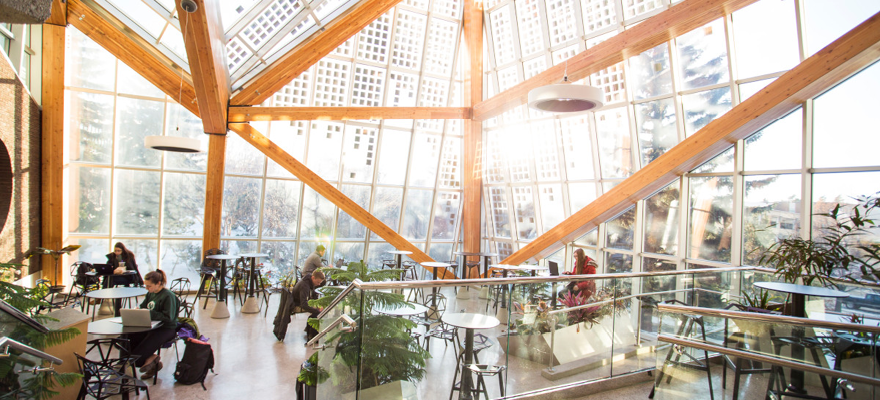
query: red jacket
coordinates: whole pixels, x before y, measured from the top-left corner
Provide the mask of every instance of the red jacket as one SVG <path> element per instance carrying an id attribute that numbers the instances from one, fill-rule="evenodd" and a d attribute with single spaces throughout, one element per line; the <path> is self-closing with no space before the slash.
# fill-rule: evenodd
<path id="1" fill-rule="evenodd" d="M 597 264 L 593 259 L 588 256 L 587 255 L 584 264 L 579 266 L 575 266 L 575 270 L 571 273 L 567 272 L 564 274 L 573 275 L 580 275 L 597 274 Z M 578 281 L 576 284 L 577 289 L 583 293 L 588 298 L 596 291 L 595 286 L 595 280 L 587 280 L 585 281 Z"/>

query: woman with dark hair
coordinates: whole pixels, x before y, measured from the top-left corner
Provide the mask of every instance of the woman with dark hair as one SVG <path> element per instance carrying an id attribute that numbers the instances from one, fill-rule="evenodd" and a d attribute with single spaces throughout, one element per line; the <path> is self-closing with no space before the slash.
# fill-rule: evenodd
<path id="1" fill-rule="evenodd" d="M 114 268 L 114 276 L 105 278 L 104 285 L 105 288 L 111 286 L 124 285 L 128 286 L 134 284 L 140 286 L 144 284 L 143 280 L 139 272 L 138 266 L 133 253 L 124 246 L 123 242 L 117 242 L 112 253 L 107 254 L 108 264 Z M 134 271 L 134 273 L 126 273 L 126 271 Z"/>
<path id="2" fill-rule="evenodd" d="M 161 346 L 175 338 L 177 329 L 179 303 L 177 297 L 169 290 L 165 286 L 167 282 L 167 277 L 163 270 L 150 271 L 145 277 L 145 286 L 148 292 L 144 300 L 140 305 L 140 309 L 150 309 L 150 317 L 152 321 L 161 321 L 160 325 L 155 329 L 145 332 L 129 335 L 130 344 L 133 355 L 139 356 L 134 364 L 145 374 L 141 378 L 145 380 L 152 378 L 163 366 L 156 352 Z"/>
<path id="3" fill-rule="evenodd" d="M 598 265 L 593 259 L 586 255 L 583 249 L 577 248 L 574 253 L 574 266 L 573 271 L 563 273 L 567 275 L 577 275 L 596 274 Z M 560 293 L 560 297 L 567 292 L 574 294 L 578 294 L 587 299 L 596 292 L 595 280 L 586 280 L 584 281 L 576 281 L 572 282 Z"/>

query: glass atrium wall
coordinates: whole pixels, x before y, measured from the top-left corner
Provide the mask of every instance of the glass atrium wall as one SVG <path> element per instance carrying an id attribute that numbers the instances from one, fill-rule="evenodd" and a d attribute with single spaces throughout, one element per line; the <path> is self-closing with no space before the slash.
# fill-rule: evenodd
<path id="1" fill-rule="evenodd" d="M 878 2 L 856 1 L 846 11 L 827 0 L 764 0 L 595 74 L 581 82 L 604 88 L 607 105 L 598 112 L 568 117 L 541 113 L 521 106 L 484 123 L 486 138 L 484 195 L 488 240 L 504 258 L 593 200 L 832 41 L 880 10 Z M 880 105 L 874 94 L 880 79 L 880 65 L 875 65 L 750 137 L 625 212 L 550 256 L 569 265 L 573 247 L 582 247 L 601 265 L 600 272 L 652 271 L 708 266 L 755 265 L 762 251 L 779 238 L 809 234 L 812 213 L 826 211 L 829 203 L 854 203 L 850 196 L 873 194 L 880 190 L 878 158 L 869 156 L 880 148 L 870 112 Z M 490 97 L 669 8 L 668 1 L 548 0 L 504 0 L 485 3 L 487 57 L 484 69 Z M 516 146 L 509 143 L 528 143 L 532 146 Z"/>

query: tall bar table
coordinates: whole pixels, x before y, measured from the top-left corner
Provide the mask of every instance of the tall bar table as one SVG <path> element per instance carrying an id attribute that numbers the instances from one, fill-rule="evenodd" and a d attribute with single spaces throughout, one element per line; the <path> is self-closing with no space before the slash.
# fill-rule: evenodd
<path id="1" fill-rule="evenodd" d="M 226 275 L 227 269 L 227 261 L 232 260 L 236 260 L 240 258 L 240 256 L 234 255 L 218 254 L 220 255 L 210 255 L 205 258 L 210 259 L 214 259 L 221 260 L 221 266 L 218 299 L 211 313 L 211 317 L 216 319 L 229 318 L 230 315 L 228 310 L 227 301 Z"/>
<path id="2" fill-rule="evenodd" d="M 414 254 L 410 251 L 400 250 L 394 250 L 385 252 L 391 254 L 395 255 L 396 265 L 397 270 L 402 268 L 402 256 L 405 255 L 409 255 Z"/>
<path id="3" fill-rule="evenodd" d="M 432 268 L 433 272 L 433 280 L 437 280 L 437 274 L 438 268 L 449 268 L 452 264 L 441 262 L 426 262 L 419 264 L 424 267 L 428 267 Z M 436 296 L 438 291 L 437 287 L 433 287 L 432 290 L 433 295 L 432 298 L 432 311 L 436 312 Z"/>
<path id="4" fill-rule="evenodd" d="M 488 267 L 491 257 L 497 257 L 498 253 L 480 252 L 471 252 L 460 251 L 458 252 L 452 253 L 461 257 L 460 265 L 462 268 L 462 278 L 464 279 L 468 275 L 467 256 L 477 256 L 482 257 L 481 261 L 482 271 L 481 276 L 485 275 L 488 276 Z M 470 295 L 468 291 L 459 290 L 456 299 L 469 299 Z M 485 293 L 481 293 L 479 298 L 484 299 L 488 299 L 488 288 Z"/>
<path id="5" fill-rule="evenodd" d="M 461 369 L 462 374 L 459 393 L 459 400 L 473 400 L 471 391 L 472 381 L 471 370 L 466 367 L 474 363 L 473 345 L 475 329 L 490 329 L 497 326 L 501 323 L 497 318 L 485 315 L 469 313 L 446 313 L 441 318 L 442 322 L 452 326 L 466 329 L 465 348 L 465 356 L 464 365 Z"/>
<path id="6" fill-rule="evenodd" d="M 242 313 L 259 313 L 259 302 L 255 297 L 256 280 L 255 271 L 255 266 L 257 258 L 268 258 L 269 254 L 259 253 L 247 253 L 238 255 L 242 258 L 245 258 L 245 262 L 250 262 L 250 274 L 248 282 L 247 294 L 247 298 L 241 310 Z"/>

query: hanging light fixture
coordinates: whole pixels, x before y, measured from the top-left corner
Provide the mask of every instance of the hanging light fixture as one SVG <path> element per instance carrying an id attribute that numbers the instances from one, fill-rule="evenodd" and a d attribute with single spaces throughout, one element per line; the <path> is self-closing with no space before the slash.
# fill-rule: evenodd
<path id="1" fill-rule="evenodd" d="M 528 103 L 529 107 L 540 111 L 558 113 L 571 113 L 588 111 L 600 108 L 604 105 L 604 92 L 599 88 L 593 86 L 574 84 L 569 82 L 567 74 L 567 60 L 566 60 L 564 76 L 561 83 L 542 86 L 531 90 L 528 95 Z"/>
<path id="2" fill-rule="evenodd" d="M 188 153 L 195 153 L 204 152 L 203 142 L 198 139 L 176 136 L 155 135 L 146 137 L 144 143 L 146 147 L 157 150 L 164 151 Z M 197 4 L 191 0 L 181 0 L 181 8 L 188 13 L 194 13 L 197 9 Z M 182 104 L 182 93 L 183 75 L 181 71 L 181 79 L 178 100 L 178 104 Z M 189 21 L 188 17 L 182 33 L 185 40 Z M 178 116 L 178 123 L 176 129 L 179 133 L 179 124 L 180 116 Z"/>

